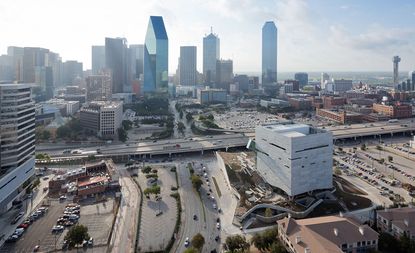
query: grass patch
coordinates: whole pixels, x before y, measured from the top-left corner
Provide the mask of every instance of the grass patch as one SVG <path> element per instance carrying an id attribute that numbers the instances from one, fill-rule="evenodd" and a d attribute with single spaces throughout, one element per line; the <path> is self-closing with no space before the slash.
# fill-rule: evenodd
<path id="1" fill-rule="evenodd" d="M 218 194 L 219 198 L 222 196 L 221 192 L 215 177 L 212 177 L 214 184 Z"/>

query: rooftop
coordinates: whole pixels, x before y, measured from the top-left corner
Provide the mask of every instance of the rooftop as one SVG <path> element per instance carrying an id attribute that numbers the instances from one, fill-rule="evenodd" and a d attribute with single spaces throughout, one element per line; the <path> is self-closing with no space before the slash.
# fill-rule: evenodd
<path id="1" fill-rule="evenodd" d="M 267 124 L 262 125 L 261 127 L 276 133 L 283 135 L 287 137 L 301 137 L 320 132 L 323 132 L 305 124 L 299 124 L 288 121 L 286 122 L 282 122 Z"/>
<path id="2" fill-rule="evenodd" d="M 366 225 L 361 225 L 356 221 L 349 217 L 333 216 L 325 216 L 316 218 L 297 220 L 295 220 L 289 217 L 278 221 L 278 225 L 281 226 L 284 232 L 292 243 L 297 252 L 303 252 L 307 249 L 311 252 L 329 253 L 338 252 L 342 252 L 341 245 L 346 244 L 350 244 L 364 241 L 364 242 L 378 240 L 378 233 Z"/>

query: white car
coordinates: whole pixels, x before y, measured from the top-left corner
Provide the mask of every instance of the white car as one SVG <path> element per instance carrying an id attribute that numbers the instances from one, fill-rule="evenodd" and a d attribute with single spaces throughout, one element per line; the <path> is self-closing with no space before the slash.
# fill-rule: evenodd
<path id="1" fill-rule="evenodd" d="M 216 224 L 216 228 L 219 229 L 220 229 L 220 223 L 219 222 Z"/>
<path id="2" fill-rule="evenodd" d="M 189 241 L 189 237 L 186 237 L 184 245 L 186 247 L 188 247 L 190 243 Z"/>

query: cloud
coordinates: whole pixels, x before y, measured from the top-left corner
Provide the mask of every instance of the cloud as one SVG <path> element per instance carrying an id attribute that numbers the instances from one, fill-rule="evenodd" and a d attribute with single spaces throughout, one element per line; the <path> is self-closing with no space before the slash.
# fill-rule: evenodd
<path id="1" fill-rule="evenodd" d="M 392 28 L 388 28 L 382 27 L 378 25 L 373 25 L 369 28 L 367 32 L 362 33 L 354 35 L 349 32 L 341 26 L 337 25 L 330 26 L 330 40 L 333 45 L 341 46 L 346 47 L 357 50 L 365 50 L 378 51 L 393 50 L 411 45 L 415 34 L 415 30 L 411 28 L 412 29 Z"/>

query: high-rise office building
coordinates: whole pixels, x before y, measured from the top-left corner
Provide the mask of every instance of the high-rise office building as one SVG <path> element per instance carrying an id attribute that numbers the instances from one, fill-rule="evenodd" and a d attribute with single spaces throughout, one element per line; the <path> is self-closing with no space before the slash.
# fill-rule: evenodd
<path id="1" fill-rule="evenodd" d="M 216 73 L 216 77 L 215 88 L 220 88 L 225 89 L 229 91 L 229 86 L 233 81 L 234 76 L 233 73 L 233 61 L 231 60 L 218 60 L 217 62 Z"/>
<path id="2" fill-rule="evenodd" d="M 11 56 L 13 59 L 13 68 L 14 73 L 13 80 L 18 82 L 22 82 L 23 80 L 23 62 L 24 52 L 24 48 L 21 47 L 9 46 L 7 50 L 7 55 Z"/>
<path id="3" fill-rule="evenodd" d="M 216 64 L 219 59 L 220 61 L 220 40 L 218 36 L 211 31 L 211 33 L 203 38 L 203 73 L 205 81 L 205 84 L 211 86 L 216 80 Z"/>
<path id="4" fill-rule="evenodd" d="M 42 97 L 40 100 L 48 100 L 54 97 L 54 92 L 53 75 L 53 71 L 52 67 L 39 66 L 35 68 L 35 83 L 40 86 Z"/>
<path id="5" fill-rule="evenodd" d="M 273 84 L 277 82 L 277 27 L 273 21 L 267 21 L 262 28 L 262 85 L 268 85 Z"/>
<path id="6" fill-rule="evenodd" d="M 411 71 L 410 73 L 409 71 L 409 78 L 411 85 L 410 89 L 411 91 L 415 91 L 415 71 Z"/>
<path id="7" fill-rule="evenodd" d="M 260 126 L 256 127 L 256 136 L 255 147 L 257 151 L 257 169 L 259 173 L 269 184 L 282 190 L 289 196 L 295 196 L 304 193 L 311 192 L 315 190 L 328 189 L 332 187 L 332 154 L 333 150 L 332 135 L 329 131 L 319 129 L 303 124 L 298 124 L 287 122 Z"/>
<path id="8" fill-rule="evenodd" d="M 92 71 L 93 74 L 98 74 L 98 73 L 101 69 L 105 68 L 105 46 L 99 45 L 94 45 L 93 44 L 91 52 L 93 54 L 91 55 Z"/>
<path id="9" fill-rule="evenodd" d="M 160 16 L 150 16 L 145 40 L 144 51 L 144 81 L 143 92 L 153 92 L 157 91 L 162 92 L 167 92 L 168 86 L 168 38 L 164 24 L 163 18 Z"/>
<path id="10" fill-rule="evenodd" d="M 326 73 L 322 72 L 324 73 L 321 73 L 321 82 L 320 80 L 321 84 L 321 89 L 326 89 L 325 81 L 326 83 L 326 81 L 330 81 L 330 76 Z"/>
<path id="11" fill-rule="evenodd" d="M 398 56 L 394 56 L 392 59 L 393 63 L 393 84 L 395 89 L 398 86 L 399 82 L 399 63 L 401 60 L 402 59 Z"/>
<path id="12" fill-rule="evenodd" d="M 239 86 L 239 90 L 243 92 L 243 93 L 247 93 L 249 90 L 249 77 L 246 75 L 235 75 L 233 80 L 235 84 L 238 84 Z"/>
<path id="13" fill-rule="evenodd" d="M 25 47 L 24 50 L 23 61 L 22 70 L 23 78 L 23 82 L 28 83 L 34 83 L 35 81 L 35 71 L 36 67 L 39 67 L 46 66 L 45 61 L 46 55 L 49 51 L 48 49 L 32 47 Z"/>
<path id="14" fill-rule="evenodd" d="M 105 68 L 111 70 L 112 80 L 112 93 L 122 93 L 125 91 L 125 87 L 128 87 L 128 67 L 127 65 L 128 61 L 127 52 L 128 54 L 127 41 L 125 38 L 105 38 Z"/>
<path id="15" fill-rule="evenodd" d="M 111 99 L 112 91 L 112 82 L 111 71 L 105 70 L 104 68 L 99 74 L 95 75 L 88 76 L 86 79 L 86 98 L 88 102 L 96 100 L 97 101 L 104 101 L 109 100 Z"/>
<path id="16" fill-rule="evenodd" d="M 197 50 L 196 46 L 181 46 L 180 48 L 179 69 L 179 75 L 180 85 L 185 86 L 195 86 L 197 81 L 196 78 L 197 71 L 196 67 L 197 63 Z"/>
<path id="17" fill-rule="evenodd" d="M 308 85 L 308 74 L 304 72 L 298 72 L 300 73 L 295 73 L 294 78 L 296 80 L 299 82 L 299 86 L 301 89 L 305 86 Z"/>
<path id="18" fill-rule="evenodd" d="M 130 45 L 129 48 L 130 65 L 129 63 L 130 71 L 130 75 L 132 76 L 132 80 L 136 80 L 140 79 L 140 76 L 143 75 L 144 61 L 144 45 L 142 44 L 138 44 L 136 45 Z"/>
<path id="19" fill-rule="evenodd" d="M 24 194 L 25 190 L 23 187 L 24 182 L 34 175 L 35 157 L 35 105 L 31 98 L 31 84 L 0 84 L 0 144 L 0 213 L 3 213 L 12 207 L 12 203 L 19 195 Z"/>
<path id="20" fill-rule="evenodd" d="M 65 61 L 63 64 L 63 79 L 64 85 L 68 86 L 73 85 L 76 83 L 76 79 L 81 78 L 83 78 L 83 65 L 81 62 L 73 61 Z"/>
<path id="21" fill-rule="evenodd" d="M 1 55 L 0 58 L 0 81 L 7 81 L 11 82 L 14 81 L 14 76 L 13 57 L 12 57 L 8 55 Z"/>

